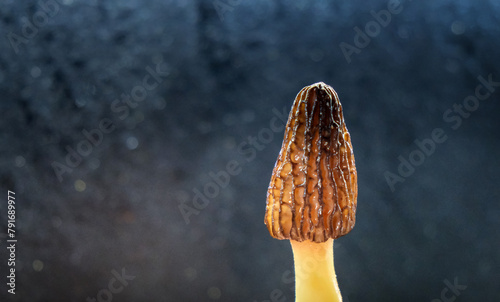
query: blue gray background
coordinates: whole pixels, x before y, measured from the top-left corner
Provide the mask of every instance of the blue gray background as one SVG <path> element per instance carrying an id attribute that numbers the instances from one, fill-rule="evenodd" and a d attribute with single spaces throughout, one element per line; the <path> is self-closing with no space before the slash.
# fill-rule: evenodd
<path id="1" fill-rule="evenodd" d="M 497 1 L 402 1 L 385 26 L 376 27 L 372 13 L 387 9 L 389 1 L 267 1 L 139 0 L 113 1 L 3 1 L 0 7 L 0 127 L 1 244 L 0 255 L 0 301 L 86 301 L 87 297 L 104 296 L 114 269 L 136 277 L 111 297 L 113 301 L 267 301 L 273 293 L 285 301 L 294 301 L 293 283 L 288 280 L 294 263 L 289 242 L 271 239 L 263 222 L 267 184 L 282 141 L 282 132 L 270 130 L 272 120 L 278 128 L 277 112 L 288 111 L 298 90 L 319 80 L 333 86 L 339 94 L 354 147 L 359 178 L 357 224 L 351 233 L 335 241 L 335 261 L 339 284 L 345 301 L 430 301 L 440 298 L 448 280 L 466 286 L 454 301 L 495 301 L 499 300 L 500 129 L 500 91 L 498 87 L 457 124 L 458 113 L 449 113 L 450 122 L 442 115 L 475 93 L 479 75 L 500 82 L 500 6 Z M 17 203 L 16 296 L 6 293 L 7 253 L 5 246 L 7 190 L 16 191 Z M 414 141 L 429 139 L 436 128 L 441 128 L 446 138 L 392 189 L 386 181 L 387 172 L 397 174 L 400 157 L 406 159 L 418 148 Z M 368 23 L 373 37 L 346 60 L 340 46 L 342 42 L 355 46 L 356 26 L 363 31 Z M 228 163 L 238 165 L 226 186 L 214 186 L 210 174 L 226 170 Z M 112 132 L 94 136 L 97 145 L 90 145 L 84 133 L 98 128 L 102 121 L 113 121 Z M 141 88 L 144 78 L 159 67 L 158 85 L 147 91 Z M 78 148 L 86 154 L 74 168 L 68 167 L 65 156 Z M 134 92 L 141 102 L 121 103 L 122 95 Z M 59 180 L 53 168 L 56 162 L 67 167 Z M 210 186 L 206 200 L 196 196 Z M 191 211 L 187 221 L 178 206 Z M 450 299 L 457 294 L 449 290 L 444 293 Z"/>

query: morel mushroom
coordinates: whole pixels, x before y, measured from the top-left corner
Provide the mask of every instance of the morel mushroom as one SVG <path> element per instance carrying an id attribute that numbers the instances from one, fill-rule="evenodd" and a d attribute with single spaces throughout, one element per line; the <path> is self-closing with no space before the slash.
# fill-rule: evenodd
<path id="1" fill-rule="evenodd" d="M 288 118 L 283 143 L 271 179 L 267 194 L 265 222 L 272 237 L 279 239 L 290 239 L 294 256 L 296 287 L 296 301 L 342 301 L 335 274 L 333 262 L 333 240 L 348 233 L 354 227 L 357 202 L 357 176 L 351 140 L 344 121 L 341 105 L 337 93 L 328 85 L 321 82 L 303 88 L 297 95 Z"/>

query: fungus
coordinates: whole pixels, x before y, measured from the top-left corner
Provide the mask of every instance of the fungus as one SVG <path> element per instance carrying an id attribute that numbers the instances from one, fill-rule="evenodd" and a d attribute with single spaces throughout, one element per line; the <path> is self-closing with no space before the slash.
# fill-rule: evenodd
<path id="1" fill-rule="evenodd" d="M 357 202 L 357 176 L 351 140 L 343 118 L 342 107 L 337 94 L 332 87 L 320 82 L 303 88 L 297 95 L 288 118 L 283 143 L 274 168 L 267 194 L 265 223 L 272 237 L 279 239 L 289 239 L 293 250 L 295 270 L 296 302 L 312 301 L 316 302 L 327 301 L 342 301 L 334 269 L 333 252 L 333 240 L 348 233 L 354 227 Z"/>

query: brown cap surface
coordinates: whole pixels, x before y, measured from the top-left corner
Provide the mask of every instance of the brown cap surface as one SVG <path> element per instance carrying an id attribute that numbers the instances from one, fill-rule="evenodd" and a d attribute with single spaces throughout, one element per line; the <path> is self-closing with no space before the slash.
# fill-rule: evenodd
<path id="1" fill-rule="evenodd" d="M 292 239 L 297 241 L 310 240 L 316 242 L 323 242 L 331 238 L 335 239 L 346 234 L 354 227 L 357 202 L 357 176 L 350 136 L 345 125 L 341 106 L 337 93 L 328 85 L 320 82 L 304 88 L 298 93 L 289 116 L 281 149 L 274 168 L 267 194 L 265 222 L 271 235 L 278 239 Z"/>

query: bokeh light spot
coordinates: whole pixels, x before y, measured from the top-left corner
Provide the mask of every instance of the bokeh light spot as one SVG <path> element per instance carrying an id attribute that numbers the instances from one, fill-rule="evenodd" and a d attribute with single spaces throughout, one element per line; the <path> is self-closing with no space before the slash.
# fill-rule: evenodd
<path id="1" fill-rule="evenodd" d="M 33 78 L 38 78 L 41 74 L 41 69 L 39 67 L 35 66 L 33 68 L 32 66 L 30 73 Z"/>
<path id="2" fill-rule="evenodd" d="M 221 290 L 219 288 L 215 287 L 210 287 L 207 292 L 210 299 L 215 300 L 216 300 L 220 299 L 221 295 Z"/>
<path id="3" fill-rule="evenodd" d="M 76 180 L 74 184 L 75 190 L 79 192 L 83 192 L 86 188 L 86 183 L 83 181 L 79 179 L 80 180 Z"/>
<path id="4" fill-rule="evenodd" d="M 23 167 L 25 165 L 26 161 L 24 157 L 22 156 L 16 156 L 14 161 L 16 166 L 19 167 Z"/>
<path id="5" fill-rule="evenodd" d="M 129 150 L 134 150 L 138 147 L 139 143 L 137 139 L 133 136 L 129 136 L 126 141 L 126 145 Z"/>
<path id="6" fill-rule="evenodd" d="M 456 35 L 460 35 L 464 33 L 465 31 L 465 26 L 463 22 L 459 21 L 456 21 L 452 23 L 451 27 L 451 31 Z"/>
<path id="7" fill-rule="evenodd" d="M 39 272 L 43 270 L 44 264 L 43 262 L 37 259 L 38 260 L 34 260 L 32 264 L 33 269 L 37 272 Z"/>

